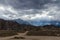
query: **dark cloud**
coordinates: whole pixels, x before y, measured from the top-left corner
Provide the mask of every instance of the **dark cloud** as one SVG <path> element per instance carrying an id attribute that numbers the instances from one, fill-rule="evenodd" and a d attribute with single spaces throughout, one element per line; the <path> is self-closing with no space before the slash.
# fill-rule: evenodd
<path id="1" fill-rule="evenodd" d="M 0 17 L 2 17 L 8 19 L 12 19 L 21 18 L 27 20 L 31 20 L 29 19 L 33 20 L 34 19 L 44 20 L 48 19 L 46 20 L 52 20 L 50 19 L 55 20 L 60 20 L 59 17 L 60 17 L 59 13 L 60 15 L 60 0 L 0 0 Z"/>
<path id="2" fill-rule="evenodd" d="M 46 4 L 51 3 L 51 1 L 49 0 L 19 0 L 17 1 L 13 4 L 14 6 L 14 7 L 18 8 L 27 9 L 38 9 L 43 8 L 43 5 Z M 15 6 L 14 4 L 16 3 L 16 4 Z"/>
<path id="3" fill-rule="evenodd" d="M 60 1 L 58 0 L 58 1 L 46 0 L 0 0 L 0 3 L 13 6 L 15 8 L 16 8 L 20 9 L 18 8 L 23 9 L 39 9 L 45 7 L 43 5 L 50 3 L 58 3 Z"/>

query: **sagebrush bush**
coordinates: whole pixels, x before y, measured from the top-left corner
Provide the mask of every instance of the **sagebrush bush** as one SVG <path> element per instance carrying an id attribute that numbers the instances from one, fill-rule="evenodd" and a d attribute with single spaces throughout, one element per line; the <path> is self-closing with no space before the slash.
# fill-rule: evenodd
<path id="1" fill-rule="evenodd" d="M 25 39 L 25 37 L 15 37 L 12 39 Z"/>
<path id="2" fill-rule="evenodd" d="M 0 30 L 0 37 L 4 37 L 9 36 L 17 35 L 17 32 L 12 30 Z"/>
<path id="3" fill-rule="evenodd" d="M 55 31 L 31 31 L 27 33 L 27 35 L 32 36 L 57 36 L 58 32 L 60 34 L 57 30 L 57 32 Z"/>

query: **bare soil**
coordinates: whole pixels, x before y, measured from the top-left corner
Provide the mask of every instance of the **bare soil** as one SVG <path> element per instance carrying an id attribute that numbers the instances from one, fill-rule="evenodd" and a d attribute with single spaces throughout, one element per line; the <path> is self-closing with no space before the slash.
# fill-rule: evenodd
<path id="1" fill-rule="evenodd" d="M 26 36 L 26 34 L 28 31 L 24 32 L 26 33 L 17 33 L 19 34 L 17 35 L 6 37 L 0 37 L 0 40 L 60 40 L 60 37 L 54 36 Z M 26 39 L 12 39 L 15 37 L 24 37 Z"/>

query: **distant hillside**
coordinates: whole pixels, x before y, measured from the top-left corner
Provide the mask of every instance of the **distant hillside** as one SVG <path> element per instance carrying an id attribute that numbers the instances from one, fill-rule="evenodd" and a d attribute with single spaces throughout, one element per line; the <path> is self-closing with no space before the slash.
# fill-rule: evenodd
<path id="1" fill-rule="evenodd" d="M 28 22 L 32 25 L 39 26 L 50 25 L 60 26 L 60 21 L 52 21 L 40 20 L 33 20 Z"/>
<path id="2" fill-rule="evenodd" d="M 35 27 L 31 25 L 21 24 L 17 23 L 16 21 L 10 20 L 6 20 L 0 19 L 0 30 L 19 30 L 17 31 L 22 30 L 29 30 L 33 28 Z"/>
<path id="3" fill-rule="evenodd" d="M 17 19 L 13 20 L 20 24 L 31 25 L 29 22 L 21 19 Z"/>
<path id="4" fill-rule="evenodd" d="M 44 20 L 26 20 L 18 19 L 13 20 L 20 24 L 24 24 L 28 25 L 39 26 L 50 25 L 60 26 L 60 21 L 56 21 L 50 20 L 52 21 Z"/>
<path id="5" fill-rule="evenodd" d="M 48 29 L 56 29 L 60 27 L 60 26 L 50 25 L 39 26 L 35 26 L 28 24 L 30 25 L 23 24 L 19 24 L 18 22 L 11 20 L 6 20 L 0 19 L 0 30 L 20 30 L 24 31 L 22 30 L 26 31 L 31 30 L 35 30 Z M 21 20 L 21 22 L 22 22 L 22 21 Z"/>
<path id="6" fill-rule="evenodd" d="M 42 36 L 53 36 L 60 35 L 60 26 L 50 25 L 38 26 L 34 26 L 29 24 L 29 25 L 17 23 L 16 21 L 12 20 L 6 20 L 0 19 L 0 30 L 9 30 L 7 31 L 12 30 L 13 30 L 17 32 L 21 32 L 30 31 L 26 34 L 29 35 Z M 21 22 L 22 22 L 22 21 L 21 20 Z"/>

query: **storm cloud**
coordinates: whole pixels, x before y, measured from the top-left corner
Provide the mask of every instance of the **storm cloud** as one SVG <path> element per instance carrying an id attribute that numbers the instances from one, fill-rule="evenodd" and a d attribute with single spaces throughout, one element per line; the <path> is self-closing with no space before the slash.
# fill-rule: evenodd
<path id="1" fill-rule="evenodd" d="M 37 20 L 35 19 L 40 20 L 46 20 L 50 21 L 51 20 L 55 20 L 60 21 L 59 16 L 60 18 L 60 0 L 0 0 L 0 18 L 12 20 L 13 19 L 17 19 L 30 20 Z"/>

